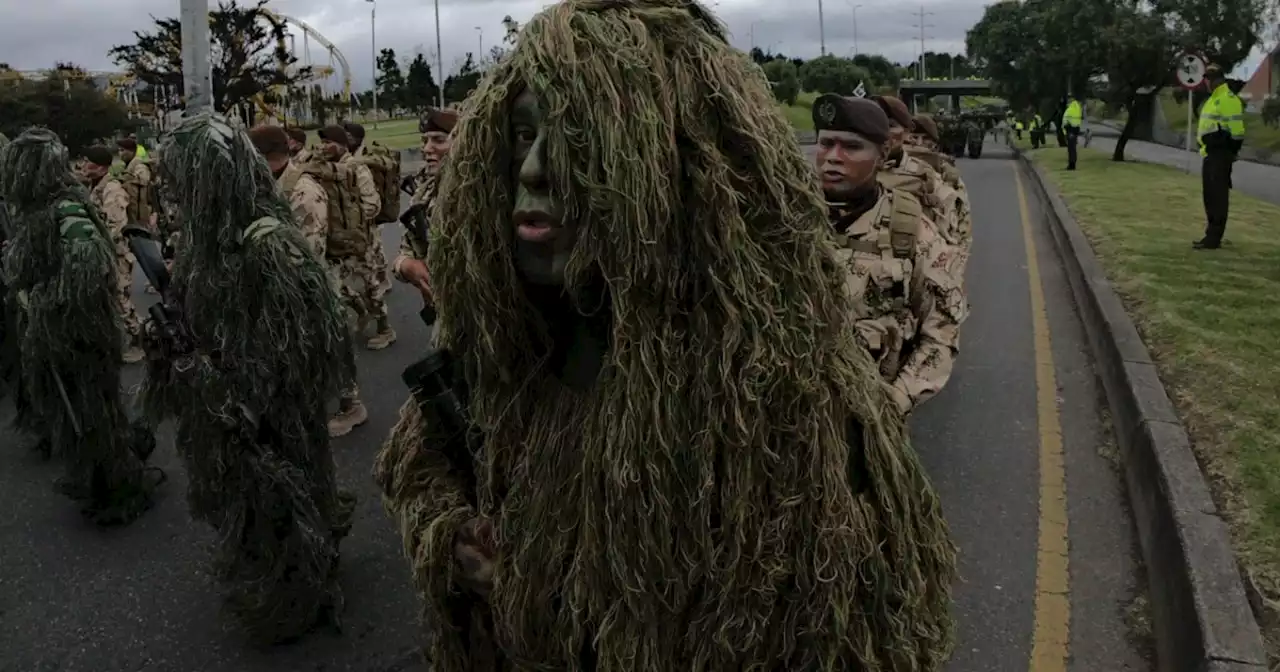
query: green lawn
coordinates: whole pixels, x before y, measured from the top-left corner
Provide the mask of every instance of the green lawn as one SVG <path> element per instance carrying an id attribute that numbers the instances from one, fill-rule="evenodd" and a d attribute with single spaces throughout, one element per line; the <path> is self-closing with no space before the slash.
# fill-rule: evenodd
<path id="1" fill-rule="evenodd" d="M 781 105 L 782 109 L 787 118 L 795 129 L 810 131 L 814 130 L 812 119 L 812 105 L 818 94 L 810 92 L 803 92 L 798 95 L 795 105 Z"/>
<path id="2" fill-rule="evenodd" d="M 1190 433 L 1198 457 L 1210 479 L 1215 498 L 1231 524 L 1235 548 L 1265 594 L 1280 597 L 1280 360 L 1274 348 L 1280 329 L 1280 238 L 1274 234 L 1280 207 L 1233 191 L 1226 247 L 1213 252 L 1193 252 L 1189 243 L 1203 233 L 1200 178 L 1165 166 L 1132 162 L 1114 163 L 1102 152 L 1081 149 L 1078 171 L 1065 171 L 1065 150 L 1054 146 L 1029 153 L 1064 195 L 1135 320 Z M 1269 616 L 1263 626 L 1274 651 L 1280 640 L 1280 623 Z"/>
<path id="3" fill-rule="evenodd" d="M 1268 153 L 1280 152 L 1280 128 L 1267 126 L 1263 123 L 1259 114 L 1246 111 L 1245 118 L 1246 134 L 1245 147 L 1253 147 Z M 1176 132 L 1185 135 L 1187 124 L 1187 108 L 1185 102 L 1180 103 L 1175 100 L 1171 91 L 1163 91 L 1160 96 L 1160 102 L 1164 115 L 1170 126 Z M 1196 114 L 1197 119 L 1199 110 L 1195 110 Z"/>
<path id="4" fill-rule="evenodd" d="M 377 122 L 376 129 L 372 121 L 362 123 L 366 131 L 366 142 L 377 142 L 391 149 L 400 150 L 419 146 L 421 142 L 418 130 L 418 119 L 402 119 Z M 319 144 L 318 135 L 314 131 L 309 134 L 312 143 Z"/>

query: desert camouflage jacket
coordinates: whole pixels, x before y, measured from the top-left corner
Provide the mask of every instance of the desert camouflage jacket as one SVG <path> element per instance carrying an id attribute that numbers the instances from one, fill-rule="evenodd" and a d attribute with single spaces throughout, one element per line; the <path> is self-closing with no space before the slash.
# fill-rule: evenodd
<path id="1" fill-rule="evenodd" d="M 934 224 L 924 214 L 920 203 L 906 191 L 885 189 L 873 207 L 859 215 L 832 204 L 831 218 L 843 245 L 836 253 L 849 268 L 848 287 L 856 298 L 858 334 L 873 356 L 901 411 L 906 413 L 941 390 L 949 378 L 958 349 L 959 329 L 967 315 L 967 303 L 959 276 L 957 251 L 942 238 Z"/>

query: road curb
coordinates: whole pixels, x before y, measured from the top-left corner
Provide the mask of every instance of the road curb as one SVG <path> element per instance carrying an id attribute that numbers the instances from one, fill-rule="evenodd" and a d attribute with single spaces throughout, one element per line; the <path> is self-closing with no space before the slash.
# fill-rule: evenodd
<path id="1" fill-rule="evenodd" d="M 1034 163 L 1015 148 L 1016 158 L 1032 185 L 1063 262 L 1112 415 L 1112 423 L 1121 452 L 1128 494 L 1146 567 L 1159 671 L 1164 672 L 1265 672 L 1267 659 L 1259 627 L 1251 610 L 1232 549 L 1227 526 L 1216 509 L 1186 434 L 1139 333 L 1111 286 L 1091 246 L 1057 192 Z"/>

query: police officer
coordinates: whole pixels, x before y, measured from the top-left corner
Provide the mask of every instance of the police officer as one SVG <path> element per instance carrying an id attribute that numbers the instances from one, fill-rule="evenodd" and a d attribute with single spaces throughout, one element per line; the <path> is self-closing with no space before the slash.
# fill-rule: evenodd
<path id="1" fill-rule="evenodd" d="M 1061 120 L 1061 126 L 1065 134 L 1068 159 L 1067 170 L 1075 170 L 1077 162 L 1077 145 L 1083 122 L 1083 107 L 1077 96 L 1072 95 L 1066 107 Z"/>
<path id="2" fill-rule="evenodd" d="M 1205 79 L 1212 93 L 1201 109 L 1197 130 L 1202 161 L 1202 184 L 1203 200 L 1207 223 L 1203 238 L 1193 243 L 1195 249 L 1219 249 L 1224 235 L 1228 216 L 1232 166 L 1243 143 L 1245 132 L 1242 102 L 1228 84 L 1220 66 L 1211 65 L 1206 68 Z"/>

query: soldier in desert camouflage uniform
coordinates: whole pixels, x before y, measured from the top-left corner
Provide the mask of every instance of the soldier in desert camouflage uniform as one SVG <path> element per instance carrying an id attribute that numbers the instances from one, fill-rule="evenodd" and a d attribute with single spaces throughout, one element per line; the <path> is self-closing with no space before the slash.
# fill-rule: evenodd
<path id="1" fill-rule="evenodd" d="M 359 334 L 363 335 L 369 323 L 376 323 L 379 332 L 366 343 L 372 349 L 380 349 L 395 340 L 395 335 L 389 326 L 386 306 L 375 272 L 370 266 L 370 257 L 367 253 L 359 258 L 349 257 L 341 260 L 338 270 L 344 296 L 348 302 L 357 312 Z M 381 239 L 377 235 L 378 228 L 374 220 L 381 209 L 381 199 L 370 169 L 354 159 L 349 149 L 349 135 L 344 127 L 334 125 L 320 129 L 321 153 L 327 161 L 335 162 L 354 170 L 359 187 L 362 214 L 371 236 L 371 245 L 381 245 Z"/>
<path id="2" fill-rule="evenodd" d="M 145 356 L 140 343 L 140 320 L 132 299 L 134 260 L 123 234 L 124 227 L 130 223 L 128 214 L 130 205 L 128 193 L 120 183 L 108 175 L 114 157 L 110 150 L 103 146 L 94 146 L 84 149 L 83 178 L 90 189 L 90 199 L 109 229 L 117 254 L 116 287 L 117 304 L 125 327 L 127 341 L 124 345 L 122 357 L 126 363 L 136 363 Z"/>
<path id="3" fill-rule="evenodd" d="M 889 121 L 890 134 L 887 148 L 888 156 L 877 178 L 889 189 L 901 189 L 909 192 L 922 204 L 926 217 L 930 219 L 947 241 L 953 244 L 960 238 L 956 233 L 958 216 L 951 191 L 936 170 L 905 152 L 904 145 L 907 133 L 914 126 L 910 113 L 901 99 L 890 96 L 874 96 L 870 99 L 879 105 Z"/>
<path id="4" fill-rule="evenodd" d="M 431 109 L 420 126 L 422 131 L 424 166 L 417 176 L 408 214 L 410 217 L 417 216 L 417 210 L 421 210 L 429 223 L 430 210 L 436 195 L 437 177 L 452 145 L 451 133 L 457 121 L 457 113 L 452 110 Z M 417 288 L 427 303 L 431 302 L 428 270 L 426 266 L 427 242 L 421 235 L 426 230 L 418 231 L 412 226 L 406 226 L 401 241 L 398 255 L 393 264 L 393 274 L 399 280 Z"/>
<path id="5" fill-rule="evenodd" d="M 307 136 L 305 131 L 296 127 L 291 127 L 286 130 L 288 138 L 289 155 L 292 161 L 299 164 L 304 163 L 312 158 L 312 153 L 307 147 Z"/>
<path id="6" fill-rule="evenodd" d="M 249 135 L 254 146 L 263 156 L 289 202 L 295 222 L 306 240 L 317 253 L 320 259 L 326 259 L 326 248 L 328 208 L 327 197 L 323 188 L 314 177 L 303 172 L 298 162 L 292 158 L 291 138 L 282 127 L 269 125 L 252 128 Z"/>
<path id="7" fill-rule="evenodd" d="M 845 240 L 839 254 L 850 267 L 849 286 L 858 297 L 858 333 L 875 360 L 897 406 L 905 414 L 941 390 L 949 378 L 958 349 L 959 329 L 968 312 L 958 271 L 958 251 L 946 243 L 917 200 L 906 191 L 885 187 L 876 176 L 887 157 L 890 130 L 887 116 L 875 102 L 826 94 L 815 101 L 813 112 L 818 138 L 817 166 L 831 211 L 832 224 Z"/>
<path id="8" fill-rule="evenodd" d="M 907 137 L 904 150 L 911 156 L 925 163 L 937 171 L 945 183 L 954 193 L 947 196 L 954 204 L 957 228 L 952 232 L 944 232 L 944 236 L 949 235 L 948 241 L 963 248 L 968 254 L 972 241 L 972 222 L 970 204 L 966 187 L 959 170 L 955 165 L 953 157 L 940 151 L 940 138 L 939 129 L 933 119 L 925 115 L 917 115 L 912 118 L 912 131 Z"/>

